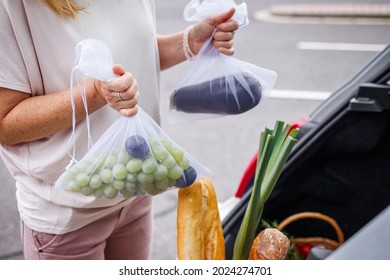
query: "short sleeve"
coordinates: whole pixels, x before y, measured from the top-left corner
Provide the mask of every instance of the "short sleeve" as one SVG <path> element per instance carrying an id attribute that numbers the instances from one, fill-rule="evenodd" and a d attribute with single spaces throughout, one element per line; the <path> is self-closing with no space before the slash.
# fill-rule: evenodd
<path id="1" fill-rule="evenodd" d="M 31 93 L 31 88 L 25 62 L 21 50 L 15 31 L 15 26 L 18 27 L 21 22 L 15 22 L 15 20 L 22 20 L 23 13 L 16 15 L 13 14 L 13 18 L 11 20 L 8 6 L 12 5 L 19 6 L 16 3 L 21 1 L 12 1 L 13 3 L 7 5 L 8 1 L 1 1 L 0 4 L 0 46 L 0 87 L 2 87 L 24 92 Z"/>

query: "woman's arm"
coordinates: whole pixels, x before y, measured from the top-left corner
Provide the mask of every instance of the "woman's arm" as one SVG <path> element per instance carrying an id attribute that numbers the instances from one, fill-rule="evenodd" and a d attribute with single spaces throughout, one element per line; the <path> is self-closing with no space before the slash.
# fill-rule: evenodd
<path id="1" fill-rule="evenodd" d="M 228 11 L 205 19 L 195 24 L 189 32 L 188 39 L 189 47 L 194 54 L 197 54 L 206 40 L 210 37 L 216 28 L 219 30 L 214 34 L 213 41 L 214 46 L 222 53 L 228 55 L 232 55 L 234 52 L 233 43 L 234 31 L 238 29 L 238 24 L 236 21 L 230 20 L 236 10 L 233 8 Z M 183 49 L 183 41 L 184 31 L 165 36 L 159 35 L 157 37 L 160 59 L 160 65 L 162 71 L 173 66 L 187 59 L 186 58 Z"/>
<path id="2" fill-rule="evenodd" d="M 13 145 L 21 143 L 35 140 L 50 136 L 72 125 L 72 109 L 70 101 L 70 88 L 60 92 L 44 95 L 31 97 L 29 94 L 0 87 L 0 143 L 9 145 Z M 137 83 L 129 72 L 127 74 L 121 66 L 114 66 L 113 71 L 120 76 L 114 79 L 109 83 L 106 83 L 91 79 L 86 82 L 86 95 L 89 113 L 93 113 L 108 103 L 113 108 L 125 115 L 130 116 L 135 114 L 137 110 Z M 85 118 L 85 111 L 83 103 L 78 87 L 74 87 L 74 94 L 76 121 L 79 121 Z M 121 92 L 121 100 L 117 92 Z"/>
<path id="3" fill-rule="evenodd" d="M 183 32 L 179 32 L 171 35 L 158 35 L 157 38 L 159 52 L 160 60 L 160 69 L 163 70 L 167 69 L 177 64 L 186 60 L 183 50 Z"/>
<path id="4" fill-rule="evenodd" d="M 31 97 L 29 94 L 3 88 L 0 88 L 0 142 L 3 144 L 11 145 L 34 140 L 49 136 L 66 128 L 71 126 L 72 122 L 72 109 L 70 103 L 70 89 L 47 95 Z M 106 104 L 104 99 L 93 93 L 94 89 L 94 84 L 92 80 L 86 84 L 87 91 L 86 92 L 88 103 L 88 109 L 90 113 L 94 112 Z M 76 111 L 77 122 L 85 117 L 85 112 L 80 92 L 76 89 L 74 91 Z"/>

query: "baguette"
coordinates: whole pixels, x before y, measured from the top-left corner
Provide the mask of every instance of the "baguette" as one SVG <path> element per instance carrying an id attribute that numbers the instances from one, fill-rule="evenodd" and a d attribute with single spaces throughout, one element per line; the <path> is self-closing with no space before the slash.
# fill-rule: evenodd
<path id="1" fill-rule="evenodd" d="M 276 228 L 268 228 L 263 230 L 258 234 L 253 243 L 251 249 L 248 260 L 283 260 L 287 258 L 288 253 L 290 246 L 290 242 L 289 238 Z"/>
<path id="2" fill-rule="evenodd" d="M 212 183 L 209 179 L 206 178 L 201 181 L 202 187 L 203 206 L 204 222 L 204 227 L 203 225 L 204 233 L 204 260 L 225 260 L 225 245 L 224 238 L 221 221 L 219 213 L 218 204 L 214 187 Z"/>
<path id="3" fill-rule="evenodd" d="M 221 222 L 219 214 L 218 205 L 214 188 L 210 180 L 206 178 L 196 182 L 190 186 L 185 188 L 179 189 L 178 194 L 177 227 L 177 248 L 179 260 L 221 260 L 225 259 L 225 250 L 224 239 Z"/>
<path id="4" fill-rule="evenodd" d="M 195 181 L 191 186 L 179 189 L 178 194 L 177 223 L 177 244 L 178 260 L 200 260 L 204 258 L 203 218 L 202 210 L 202 187 L 200 181 Z"/>

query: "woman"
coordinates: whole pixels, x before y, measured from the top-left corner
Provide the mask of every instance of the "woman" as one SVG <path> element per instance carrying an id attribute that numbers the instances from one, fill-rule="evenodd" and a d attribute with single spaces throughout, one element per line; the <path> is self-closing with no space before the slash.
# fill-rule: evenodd
<path id="1" fill-rule="evenodd" d="M 2 0 L 0 6 L 0 66 L 0 138 L 2 158 L 16 181 L 18 207 L 22 222 L 22 239 L 25 259 L 146 259 L 150 258 L 152 228 L 151 197 L 145 196 L 129 199 L 99 199 L 56 189 L 52 187 L 70 160 L 66 151 L 69 147 L 68 141 L 72 131 L 72 111 L 70 103 L 69 77 L 75 60 L 74 48 L 78 41 L 88 38 L 103 40 L 109 47 L 115 62 L 120 64 L 113 66 L 113 71 L 118 77 L 108 83 L 90 79 L 85 84 L 87 101 L 93 139 L 97 139 L 119 115 L 117 111 L 126 116 L 136 115 L 138 102 L 147 113 L 159 123 L 159 72 L 193 57 L 200 49 L 204 41 L 218 28 L 213 38 L 215 46 L 224 54 L 232 55 L 234 51 L 232 44 L 234 32 L 238 27 L 236 22 L 230 19 L 234 13 L 234 9 L 206 19 L 181 32 L 166 36 L 156 35 L 154 0 L 116 0 L 112 1 L 76 0 Z M 76 132 L 76 156 L 79 160 L 87 152 L 85 113 L 78 87 L 74 87 L 77 123 Z"/>

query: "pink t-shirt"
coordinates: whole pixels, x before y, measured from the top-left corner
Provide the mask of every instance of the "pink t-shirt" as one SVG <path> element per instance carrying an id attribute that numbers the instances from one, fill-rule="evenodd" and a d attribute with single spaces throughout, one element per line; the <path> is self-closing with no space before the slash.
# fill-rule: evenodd
<path id="1" fill-rule="evenodd" d="M 75 60 L 75 47 L 78 42 L 87 38 L 99 39 L 106 43 L 111 50 L 114 62 L 122 65 L 137 79 L 141 95 L 140 106 L 159 123 L 159 61 L 156 38 L 154 0 L 127 0 L 105 1 L 84 0 L 86 9 L 80 13 L 76 19 L 59 18 L 42 0 L 33 1 L 27 0 L 5 0 L 0 2 L 0 87 L 26 92 L 34 96 L 50 94 L 70 87 L 70 76 Z M 25 224 L 34 230 L 59 234 L 69 232 L 78 228 L 112 212 L 131 201 L 120 198 L 112 199 L 100 199 L 53 188 L 55 182 L 70 162 L 69 152 L 72 142 L 68 143 L 72 131 L 71 127 L 48 138 L 12 146 L 0 145 L 0 153 L 4 162 L 16 181 L 18 206 L 21 217 Z M 94 142 L 120 114 L 108 106 L 106 106 L 90 115 L 91 133 Z M 80 160 L 87 151 L 87 130 L 84 120 L 76 125 L 76 158 Z M 32 119 L 35 116 L 25 116 Z"/>

